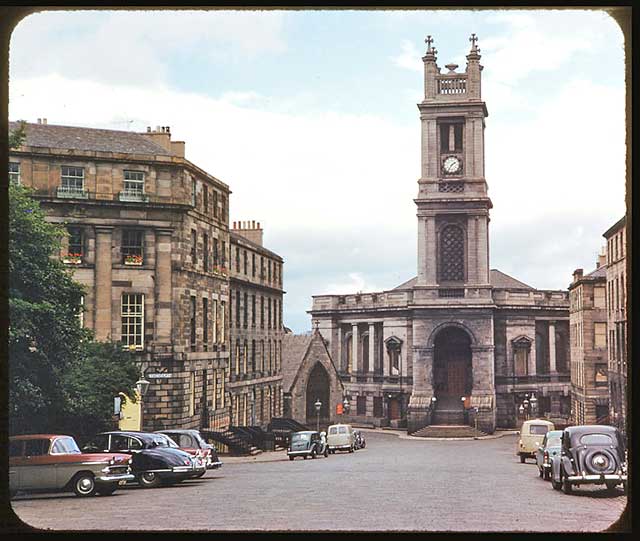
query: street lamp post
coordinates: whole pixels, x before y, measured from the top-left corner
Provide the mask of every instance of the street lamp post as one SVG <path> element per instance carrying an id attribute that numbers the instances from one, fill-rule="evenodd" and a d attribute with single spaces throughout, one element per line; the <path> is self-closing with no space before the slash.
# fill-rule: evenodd
<path id="1" fill-rule="evenodd" d="M 143 401 L 146 394 L 148 390 L 150 383 L 149 381 L 145 379 L 143 373 L 140 379 L 135 383 L 139 398 L 140 402 L 140 430 L 143 431 L 143 410 L 144 406 Z"/>
<path id="2" fill-rule="evenodd" d="M 534 393 L 532 393 L 530 401 L 531 411 L 533 417 L 537 419 L 537 415 L 538 411 L 537 412 L 538 401 Z"/>
<path id="3" fill-rule="evenodd" d="M 321 400 L 317 399 L 314 405 L 316 410 L 317 416 L 317 430 L 319 433 L 319 431 L 320 411 L 322 406 Z"/>
<path id="4" fill-rule="evenodd" d="M 343 410 L 345 415 L 347 415 L 349 412 L 350 407 L 350 403 L 346 395 L 343 401 Z"/>

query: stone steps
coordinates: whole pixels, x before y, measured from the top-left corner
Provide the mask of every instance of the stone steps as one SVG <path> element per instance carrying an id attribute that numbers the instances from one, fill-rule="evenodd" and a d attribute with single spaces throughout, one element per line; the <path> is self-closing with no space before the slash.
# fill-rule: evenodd
<path id="1" fill-rule="evenodd" d="M 465 425 L 429 425 L 411 434 L 413 436 L 428 438 L 465 438 L 487 436 L 484 432 L 477 430 L 473 427 Z"/>
<path id="2" fill-rule="evenodd" d="M 436 409 L 433 413 L 432 422 L 436 425 L 463 425 L 465 420 L 464 416 L 464 412 L 462 409 L 450 410 L 440 409 Z"/>

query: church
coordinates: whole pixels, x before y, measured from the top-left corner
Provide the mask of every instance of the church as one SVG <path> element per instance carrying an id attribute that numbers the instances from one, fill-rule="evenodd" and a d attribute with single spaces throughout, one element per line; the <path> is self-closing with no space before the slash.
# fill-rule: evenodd
<path id="1" fill-rule="evenodd" d="M 344 421 L 406 428 L 410 434 L 430 425 L 469 424 L 488 434 L 498 427 L 515 427 L 527 416 L 540 415 L 566 425 L 570 414 L 569 304 L 566 290 L 538 290 L 489 266 L 489 224 L 492 205 L 485 176 L 485 119 L 489 114 L 481 93 L 482 69 L 477 39 L 472 33 L 465 71 L 457 71 L 457 64 L 446 64 L 444 73 L 437 63 L 437 52 L 429 35 L 424 61 L 424 100 L 418 104 L 421 126 L 421 166 L 416 200 L 417 230 L 417 275 L 398 286 L 381 292 L 313 296 L 311 314 L 314 328 L 322 335 L 342 385 L 348 409 L 337 416 Z M 306 385 L 318 389 L 318 380 L 330 381 L 321 368 L 313 367 L 315 377 L 306 378 Z"/>

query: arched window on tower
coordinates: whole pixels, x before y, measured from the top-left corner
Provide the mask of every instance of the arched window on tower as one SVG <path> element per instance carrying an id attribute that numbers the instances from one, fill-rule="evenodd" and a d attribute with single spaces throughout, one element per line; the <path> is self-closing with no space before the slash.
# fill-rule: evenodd
<path id="1" fill-rule="evenodd" d="M 442 281 L 464 281 L 465 268 L 464 247 L 464 231 L 460 226 L 451 224 L 446 226 L 440 231 L 439 254 L 439 279 Z"/>

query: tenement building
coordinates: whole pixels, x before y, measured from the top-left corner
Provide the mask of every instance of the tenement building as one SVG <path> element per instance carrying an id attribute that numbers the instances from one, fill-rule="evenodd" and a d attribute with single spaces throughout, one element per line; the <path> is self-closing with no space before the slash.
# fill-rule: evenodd
<path id="1" fill-rule="evenodd" d="M 165 427 L 222 428 L 230 424 L 225 387 L 228 376 L 228 329 L 229 281 L 227 267 L 229 244 L 228 210 L 229 186 L 186 159 L 184 142 L 172 141 L 169 126 L 142 133 L 52 125 L 41 119 L 37 124 L 27 123 L 25 144 L 10 153 L 10 179 L 28 186 L 44 208 L 50 222 L 64 225 L 69 233 L 59 257 L 73 270 L 75 279 L 85 286 L 83 324 L 100 340 L 118 341 L 137 356 L 143 374 L 151 383 L 144 399 L 143 429 L 152 430 Z M 10 130 L 18 126 L 10 122 Z"/>
<path id="2" fill-rule="evenodd" d="M 230 331 L 231 357 L 229 386 L 231 405 L 231 425 L 267 427 L 272 417 L 281 417 L 283 401 L 282 378 L 282 350 L 283 328 L 282 320 L 283 300 L 283 258 L 263 246 L 263 230 L 256 221 L 234 222 L 230 235 L 230 274 L 231 304 Z"/>
<path id="3" fill-rule="evenodd" d="M 606 273 L 608 340 L 609 396 L 610 421 L 623 430 L 626 426 L 627 416 L 627 348 L 626 344 L 627 330 L 627 309 L 626 280 L 627 273 L 626 264 L 626 215 L 603 234 L 606 240 L 607 268 Z"/>
<path id="4" fill-rule="evenodd" d="M 607 424 L 609 419 L 607 348 L 606 272 L 607 268 L 604 253 L 598 259 L 595 270 L 585 276 L 582 269 L 576 269 L 573 274 L 573 280 L 569 288 L 569 309 L 571 361 L 571 403 L 572 420 L 574 424 Z"/>
<path id="5" fill-rule="evenodd" d="M 447 64 L 444 74 L 436 62 L 436 53 L 429 36 L 424 61 L 424 100 L 418 104 L 421 124 L 421 175 L 418 181 L 417 208 L 417 276 L 394 288 L 382 292 L 314 296 L 311 314 L 328 343 L 329 351 L 337 366 L 351 407 L 351 420 L 378 424 L 407 423 L 409 433 L 431 424 L 460 424 L 477 421 L 479 429 L 492 433 L 496 426 L 513 427 L 519 422 L 519 406 L 534 393 L 539 414 L 567 423 L 570 411 L 569 338 L 568 291 L 537 290 L 489 266 L 489 212 L 492 207 L 485 177 L 484 128 L 488 110 L 482 99 L 480 54 L 473 34 L 465 71 L 459 73 L 457 64 Z"/>

